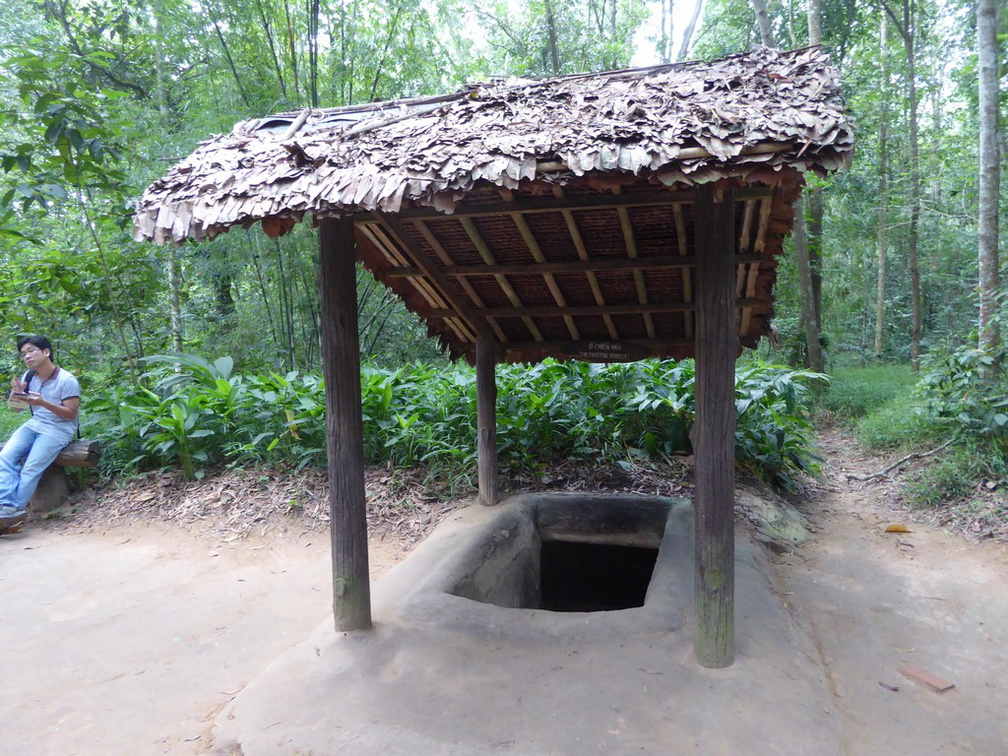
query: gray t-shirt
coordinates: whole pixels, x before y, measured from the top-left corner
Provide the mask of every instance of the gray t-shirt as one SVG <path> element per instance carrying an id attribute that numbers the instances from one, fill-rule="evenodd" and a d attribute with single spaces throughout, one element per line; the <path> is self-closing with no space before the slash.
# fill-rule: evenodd
<path id="1" fill-rule="evenodd" d="M 80 390 L 77 378 L 70 372 L 62 368 L 57 368 L 56 373 L 43 383 L 39 375 L 33 376 L 27 391 L 40 393 L 43 399 L 54 404 L 60 404 L 66 399 L 80 396 Z M 43 435 L 68 443 L 73 439 L 77 426 L 77 420 L 65 420 L 44 407 L 34 407 L 32 416 L 25 426 Z"/>

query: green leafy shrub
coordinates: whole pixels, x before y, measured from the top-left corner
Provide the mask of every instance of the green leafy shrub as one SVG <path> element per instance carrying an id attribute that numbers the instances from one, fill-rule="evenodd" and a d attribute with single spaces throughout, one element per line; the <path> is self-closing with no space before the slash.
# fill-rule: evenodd
<path id="1" fill-rule="evenodd" d="M 206 465 L 217 464 L 325 465 L 325 400 L 322 379 L 312 374 L 235 375 L 229 357 L 212 362 L 192 355 L 161 355 L 148 359 L 147 385 L 109 390 L 89 401 L 87 434 L 105 442 L 105 471 L 179 465 L 186 476 L 198 476 Z M 621 461 L 633 458 L 660 458 L 691 451 L 689 435 L 694 421 L 694 362 L 651 361 L 606 366 L 548 360 L 536 365 L 502 365 L 498 367 L 497 436 L 499 460 L 504 469 L 533 470 L 546 463 L 573 459 Z M 475 372 L 466 365 L 438 366 L 415 363 L 392 370 L 365 363 L 360 369 L 365 459 L 370 463 L 426 468 L 428 476 L 469 483 L 477 469 Z M 810 385 L 819 376 L 757 361 L 739 367 L 736 391 L 738 463 L 750 472 L 786 486 L 798 473 L 816 470 L 819 460 L 813 451 L 807 409 Z"/>
<path id="2" fill-rule="evenodd" d="M 1008 359 L 1008 351 L 1002 349 L 1000 354 L 990 354 L 976 348 L 962 347 L 949 354 L 932 357 L 928 362 L 917 387 L 924 411 L 935 419 L 954 420 L 959 432 L 973 439 L 986 439 L 1003 457 L 1008 448 L 1008 376 L 1003 367 Z"/>

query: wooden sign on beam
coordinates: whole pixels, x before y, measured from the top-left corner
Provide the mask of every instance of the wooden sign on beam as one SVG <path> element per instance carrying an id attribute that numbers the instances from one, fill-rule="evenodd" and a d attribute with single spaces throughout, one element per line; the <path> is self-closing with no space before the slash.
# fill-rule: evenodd
<path id="1" fill-rule="evenodd" d="M 570 342 L 563 349 L 563 354 L 578 360 L 594 363 L 609 363 L 630 362 L 644 359 L 651 355 L 647 348 L 627 341 L 595 340 L 591 341 Z"/>

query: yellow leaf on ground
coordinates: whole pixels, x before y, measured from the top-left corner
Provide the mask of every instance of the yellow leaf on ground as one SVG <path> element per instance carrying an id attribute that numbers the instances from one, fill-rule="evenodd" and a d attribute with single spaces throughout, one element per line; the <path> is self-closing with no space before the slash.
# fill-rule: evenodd
<path id="1" fill-rule="evenodd" d="M 886 527 L 885 532 L 890 533 L 907 533 L 911 532 L 909 528 L 904 525 L 900 524 L 891 524 Z"/>

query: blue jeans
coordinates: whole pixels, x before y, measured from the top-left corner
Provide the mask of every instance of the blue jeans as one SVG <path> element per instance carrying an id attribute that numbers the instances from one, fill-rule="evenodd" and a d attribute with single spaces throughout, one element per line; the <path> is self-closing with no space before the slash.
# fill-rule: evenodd
<path id="1" fill-rule="evenodd" d="M 66 444 L 63 442 L 22 426 L 16 430 L 0 451 L 0 509 L 12 508 L 19 511 L 24 510 L 35 491 L 43 473 Z"/>

